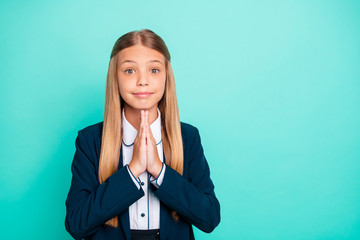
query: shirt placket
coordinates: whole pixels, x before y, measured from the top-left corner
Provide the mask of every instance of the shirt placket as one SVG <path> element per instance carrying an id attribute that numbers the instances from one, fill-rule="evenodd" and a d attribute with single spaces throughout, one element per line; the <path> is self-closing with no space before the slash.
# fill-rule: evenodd
<path id="1" fill-rule="evenodd" d="M 148 174 L 146 171 L 139 176 L 141 182 L 140 183 L 142 188 L 145 193 L 145 195 L 141 198 L 137 201 L 139 201 L 138 207 L 138 211 L 139 216 L 137 216 L 139 220 L 139 224 L 140 229 L 148 229 L 149 211 L 148 207 L 149 203 L 148 184 Z"/>

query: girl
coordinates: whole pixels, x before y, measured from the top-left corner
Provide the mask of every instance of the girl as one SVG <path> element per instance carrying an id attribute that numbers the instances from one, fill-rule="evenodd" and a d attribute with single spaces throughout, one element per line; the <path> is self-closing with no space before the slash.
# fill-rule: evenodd
<path id="1" fill-rule="evenodd" d="M 104 121 L 92 125 L 79 130 L 75 143 L 76 150 L 71 167 L 72 175 L 71 186 L 66 201 L 66 213 L 65 228 L 75 239 L 184 239 L 194 239 L 192 225 L 207 233 L 211 232 L 220 222 L 220 205 L 215 195 L 208 164 L 205 158 L 198 129 L 191 125 L 180 121 L 176 95 L 174 76 L 170 62 L 170 54 L 163 40 L 151 30 L 144 29 L 139 31 L 132 31 L 119 38 L 112 49 L 107 77 Z"/>

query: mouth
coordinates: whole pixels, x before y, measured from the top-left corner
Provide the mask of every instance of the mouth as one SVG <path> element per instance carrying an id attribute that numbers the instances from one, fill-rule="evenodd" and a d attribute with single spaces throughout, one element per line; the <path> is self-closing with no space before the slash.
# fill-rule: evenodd
<path id="1" fill-rule="evenodd" d="M 135 92 L 137 93 L 132 93 L 137 97 L 144 98 L 149 96 L 154 93 L 150 92 Z"/>

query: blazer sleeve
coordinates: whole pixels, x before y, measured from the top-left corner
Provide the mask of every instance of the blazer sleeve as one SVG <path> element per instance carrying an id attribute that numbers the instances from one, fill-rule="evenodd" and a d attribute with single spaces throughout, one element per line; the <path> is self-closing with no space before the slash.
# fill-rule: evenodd
<path id="1" fill-rule="evenodd" d="M 214 191 L 214 186 L 210 176 L 210 170 L 204 154 L 198 129 L 194 127 L 195 129 L 192 142 L 190 146 L 190 153 L 187 155 L 190 160 L 189 162 L 185 162 L 185 158 L 186 154 L 184 154 L 184 171 L 189 171 L 186 178 L 170 167 L 167 166 L 162 184 L 159 187 L 154 193 L 162 202 L 170 208 L 176 211 L 187 221 L 203 231 L 208 233 L 213 231 L 220 221 L 220 205 Z"/>
<path id="2" fill-rule="evenodd" d="M 88 135 L 80 130 L 75 141 L 76 150 L 71 167 L 72 177 L 71 186 L 66 201 L 66 211 L 65 226 L 70 235 L 76 239 L 82 239 L 96 232 L 103 223 L 118 215 L 125 210 L 133 203 L 144 195 L 143 189 L 138 189 L 132 180 L 126 168 L 122 167 L 100 184 L 97 177 L 97 172 L 94 163 L 96 156 L 94 148 L 90 148 L 88 142 L 92 139 Z"/>

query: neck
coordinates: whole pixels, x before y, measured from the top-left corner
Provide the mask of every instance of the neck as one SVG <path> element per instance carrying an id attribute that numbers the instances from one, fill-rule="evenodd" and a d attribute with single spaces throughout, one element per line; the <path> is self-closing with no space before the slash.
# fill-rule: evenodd
<path id="1" fill-rule="evenodd" d="M 157 106 L 152 107 L 154 108 L 148 109 L 135 109 L 131 107 L 127 104 L 125 102 L 124 106 L 124 110 L 127 122 L 128 121 L 138 132 L 140 128 L 141 118 L 141 110 L 148 110 L 149 112 L 149 126 L 157 119 L 158 115 L 157 110 Z"/>

